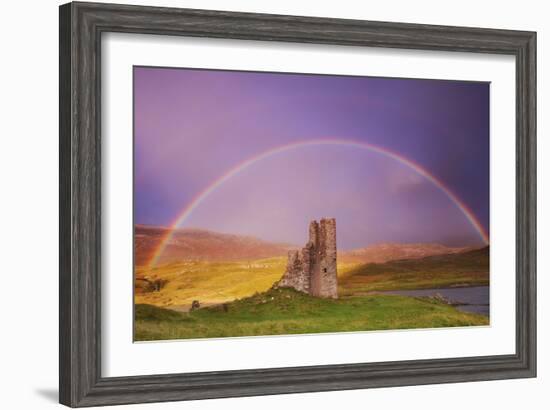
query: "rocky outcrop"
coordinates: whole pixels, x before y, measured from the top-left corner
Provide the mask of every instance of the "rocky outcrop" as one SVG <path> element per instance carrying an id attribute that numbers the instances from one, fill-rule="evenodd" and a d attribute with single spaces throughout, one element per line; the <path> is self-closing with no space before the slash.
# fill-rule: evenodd
<path id="1" fill-rule="evenodd" d="M 288 256 L 287 268 L 282 278 L 276 285 L 276 287 L 289 287 L 308 294 L 319 297 L 334 298 L 338 298 L 337 287 L 337 268 L 336 223 L 334 218 L 327 219 L 323 218 L 320 222 L 312 221 L 309 227 L 309 240 L 305 247 L 300 250 L 293 250 L 289 251 Z"/>

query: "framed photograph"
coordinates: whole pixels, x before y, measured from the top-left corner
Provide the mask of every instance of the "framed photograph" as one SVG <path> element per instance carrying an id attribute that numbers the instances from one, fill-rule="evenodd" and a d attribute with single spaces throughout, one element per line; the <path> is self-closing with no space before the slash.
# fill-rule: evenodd
<path id="1" fill-rule="evenodd" d="M 517 31 L 88 3 L 75 3 L 60 6 L 60 403 L 73 407 L 536 377 L 536 33 Z"/>

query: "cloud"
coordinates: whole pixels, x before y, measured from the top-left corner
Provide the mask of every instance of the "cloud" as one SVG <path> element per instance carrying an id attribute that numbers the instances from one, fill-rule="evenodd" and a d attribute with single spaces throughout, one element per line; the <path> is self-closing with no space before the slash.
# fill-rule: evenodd
<path id="1" fill-rule="evenodd" d="M 423 189 L 423 188 L 431 184 L 425 177 L 410 169 L 405 169 L 402 167 L 396 167 L 393 171 L 389 173 L 387 180 L 390 191 L 396 194 L 406 192 L 411 192 Z"/>

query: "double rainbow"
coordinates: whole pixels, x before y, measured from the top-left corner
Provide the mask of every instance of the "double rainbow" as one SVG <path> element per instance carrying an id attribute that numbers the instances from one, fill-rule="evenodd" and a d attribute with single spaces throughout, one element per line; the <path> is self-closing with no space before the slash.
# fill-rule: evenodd
<path id="1" fill-rule="evenodd" d="M 364 149 L 381 154 L 409 167 L 428 180 L 443 192 L 457 207 L 465 216 L 477 232 L 484 243 L 488 244 L 489 240 L 488 235 L 484 228 L 469 207 L 462 201 L 440 180 L 421 166 L 413 161 L 397 153 L 373 144 L 351 140 L 333 139 L 317 139 L 297 142 L 273 148 L 257 155 L 238 164 L 214 181 L 196 196 L 178 215 L 167 231 L 167 232 L 156 249 L 149 263 L 150 268 L 156 266 L 161 256 L 173 235 L 175 229 L 180 226 L 207 197 L 225 182 L 247 168 L 256 163 L 270 157 L 295 149 L 308 146 L 330 145 L 347 146 Z"/>

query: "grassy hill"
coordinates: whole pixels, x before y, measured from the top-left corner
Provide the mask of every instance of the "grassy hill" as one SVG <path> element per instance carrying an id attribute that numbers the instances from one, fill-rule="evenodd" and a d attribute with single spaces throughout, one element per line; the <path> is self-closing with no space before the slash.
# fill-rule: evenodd
<path id="1" fill-rule="evenodd" d="M 193 300 L 198 300 L 203 304 L 217 304 L 252 295 L 257 292 L 264 292 L 271 288 L 274 283 L 280 279 L 286 269 L 287 257 L 276 257 L 251 261 L 227 261 L 223 262 L 191 261 L 168 264 L 152 269 L 141 267 L 136 268 L 135 304 L 147 304 L 184 310 L 189 308 Z M 343 274 L 357 265 L 353 264 L 338 263 L 339 276 Z M 155 283 L 161 283 L 160 289 L 153 291 L 147 291 L 143 287 L 150 286 Z"/>
<path id="2" fill-rule="evenodd" d="M 248 261 L 190 261 L 168 264 L 152 269 L 136 267 L 136 282 L 135 303 L 185 310 L 189 308 L 193 300 L 198 300 L 203 304 L 218 304 L 250 296 L 257 292 L 267 291 L 282 275 L 286 266 L 286 256 Z M 415 289 L 462 286 L 487 285 L 489 281 L 489 252 L 487 248 L 454 254 L 432 256 L 419 259 L 396 260 L 384 263 L 358 264 L 354 263 L 338 261 L 339 291 L 340 296 L 355 296 L 374 291 Z M 154 291 L 144 291 L 143 286 L 150 286 L 154 283 L 160 283 L 159 288 Z"/>
<path id="3" fill-rule="evenodd" d="M 392 290 L 399 289 L 403 290 L 412 289 L 485 285 L 489 284 L 489 247 L 460 253 L 431 256 L 419 259 L 396 260 L 380 264 L 374 263 L 361 265 L 351 269 L 339 279 L 340 295 L 356 295 L 371 291 Z"/>
<path id="4" fill-rule="evenodd" d="M 176 308 L 180 307 L 184 309 L 189 307 L 193 300 L 198 300 L 204 304 L 215 304 L 249 296 L 257 292 L 262 292 L 270 288 L 274 282 L 280 279 L 286 267 L 286 257 L 280 257 L 250 261 L 230 261 L 222 262 L 190 261 L 165 265 L 151 270 L 143 268 L 137 268 L 136 278 L 143 278 L 151 282 L 164 281 L 162 288 L 158 291 L 153 292 L 135 293 L 135 304 L 150 304 L 158 306 Z"/>
<path id="5" fill-rule="evenodd" d="M 368 247 L 339 252 L 338 257 L 340 261 L 359 263 L 383 263 L 394 260 L 413 259 L 419 259 L 430 256 L 448 254 L 460 253 L 474 249 L 471 247 L 451 247 L 436 243 L 380 243 L 368 246 Z"/>
<path id="6" fill-rule="evenodd" d="M 135 305 L 135 337 L 137 341 L 266 335 L 318 333 L 394 329 L 450 327 L 459 326 L 488 325 L 488 318 L 479 315 L 461 312 L 446 304 L 431 298 L 416 298 L 388 295 L 372 295 L 334 300 L 312 297 L 290 289 L 270 289 L 268 291 L 228 303 L 199 309 L 188 313 L 182 313 L 150 305 L 139 304 Z"/>

